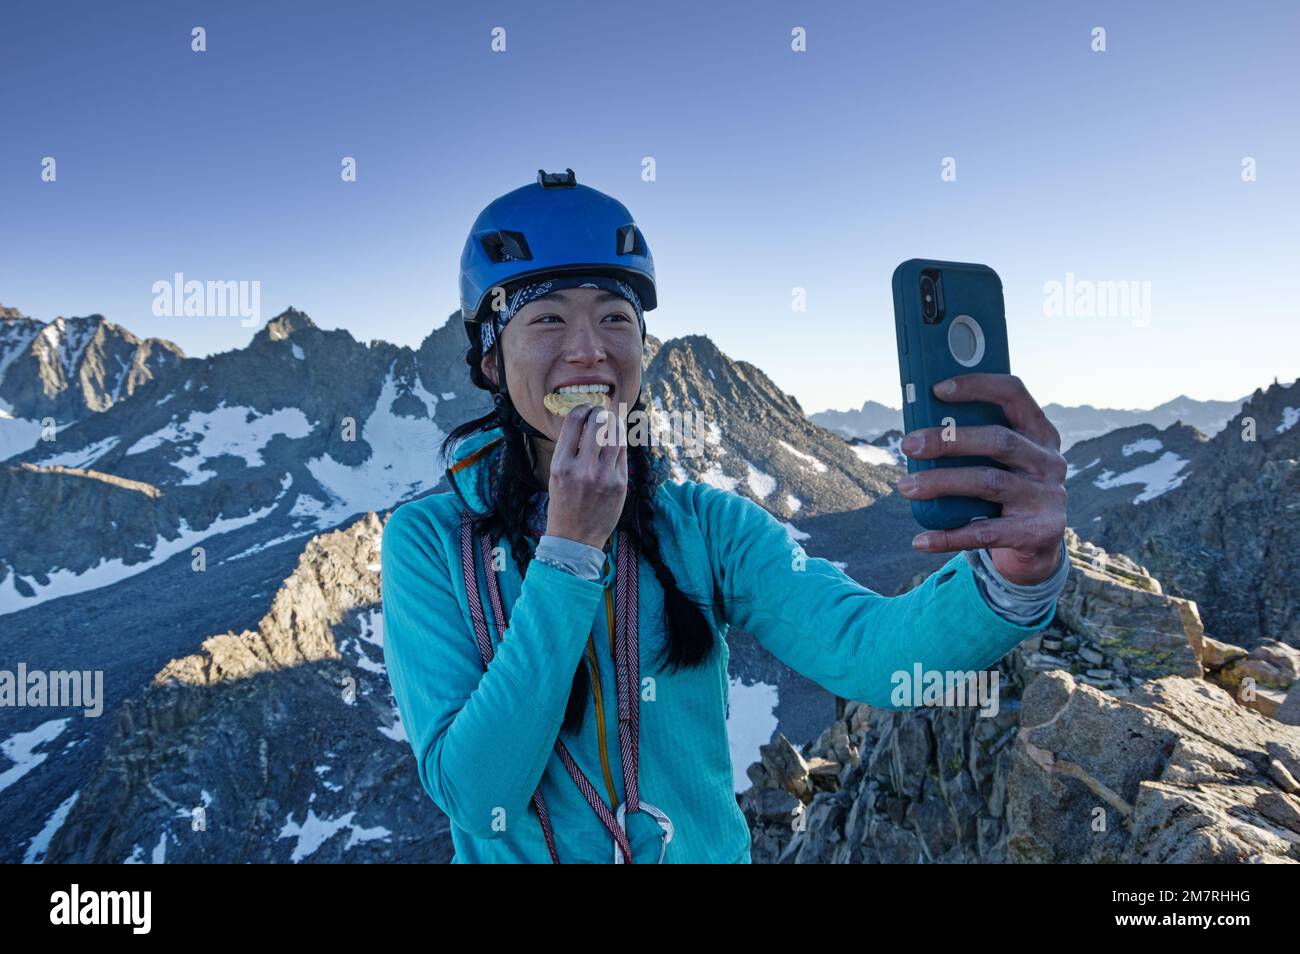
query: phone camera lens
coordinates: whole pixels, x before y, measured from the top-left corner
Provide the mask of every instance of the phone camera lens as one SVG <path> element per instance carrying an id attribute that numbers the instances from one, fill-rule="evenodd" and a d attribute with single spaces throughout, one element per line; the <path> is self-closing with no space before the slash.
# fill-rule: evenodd
<path id="1" fill-rule="evenodd" d="M 933 321 L 937 313 L 934 279 L 927 275 L 921 278 L 921 293 L 923 308 L 923 316 L 926 321 Z"/>

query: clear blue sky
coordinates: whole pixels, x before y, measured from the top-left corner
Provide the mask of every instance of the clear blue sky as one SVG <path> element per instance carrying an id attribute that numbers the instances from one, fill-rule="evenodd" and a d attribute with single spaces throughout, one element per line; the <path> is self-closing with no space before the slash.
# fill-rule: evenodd
<path id="1" fill-rule="evenodd" d="M 414 346 L 457 306 L 457 260 L 471 221 L 487 201 L 548 171 L 573 167 L 581 181 L 621 198 L 641 223 L 657 263 L 660 308 L 647 317 L 658 337 L 705 332 L 728 354 L 761 367 L 810 412 L 874 399 L 899 404 L 889 279 L 897 262 L 914 256 L 989 263 L 1003 276 L 1014 368 L 1041 401 L 1148 407 L 1181 393 L 1225 400 L 1300 372 L 1297 211 L 1300 207 L 1300 71 L 1295 54 L 1300 5 L 1289 3 L 895 2 L 552 3 L 20 3 L 1 6 L 0 301 L 41 319 L 98 312 L 142 335 L 168 337 L 195 356 L 244 346 L 253 332 L 234 319 L 153 317 L 151 285 L 182 271 L 188 279 L 260 281 L 264 320 L 293 304 L 322 326 Z M 1151 282 L 1151 320 L 1043 316 L 1043 284 L 1076 279 Z M 790 51 L 791 27 L 807 28 L 808 53 Z M 340 181 L 341 157 L 357 157 L 358 182 Z M 57 158 L 58 182 L 40 182 L 42 157 Z M 507 28 L 507 53 L 489 50 L 492 27 Z M 190 29 L 206 27 L 208 52 L 191 52 Z M 1241 182 L 1242 157 L 1255 157 L 1259 181 Z M 1090 51 L 1092 27 L 1107 29 L 1107 52 Z M 940 180 L 942 157 L 956 157 L 957 181 Z M 807 288 L 808 311 L 791 311 L 793 287 Z M 642 157 L 657 160 L 657 182 L 641 181 Z"/>

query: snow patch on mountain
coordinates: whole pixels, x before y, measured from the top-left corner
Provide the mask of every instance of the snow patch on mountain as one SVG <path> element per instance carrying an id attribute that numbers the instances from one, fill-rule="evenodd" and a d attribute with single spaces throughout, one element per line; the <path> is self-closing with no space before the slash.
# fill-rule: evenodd
<path id="1" fill-rule="evenodd" d="M 240 552 L 224 558 L 220 563 L 225 563 L 244 558 L 291 540 L 304 538 L 315 534 L 316 530 L 314 524 L 308 527 L 294 530 L 273 539 L 255 544 Z"/>
<path id="2" fill-rule="evenodd" d="M 391 406 L 400 395 L 398 384 L 390 367 L 373 411 L 359 429 L 358 437 L 369 445 L 372 454 L 363 462 L 355 466 L 341 463 L 327 454 L 310 460 L 306 466 L 329 497 L 328 503 L 306 495 L 298 497 L 290 516 L 309 516 L 322 529 L 332 526 L 353 514 L 370 510 L 383 511 L 400 502 L 435 487 L 441 478 L 437 457 L 444 434 L 432 418 L 439 398 L 424 389 L 418 380 L 409 382 L 409 391 L 425 405 L 429 417 L 405 417 L 393 413 Z"/>
<path id="3" fill-rule="evenodd" d="M 331 792 L 337 793 L 343 789 L 342 785 L 326 781 L 323 777 L 319 780 L 323 786 Z M 326 773 L 332 770 L 333 766 L 326 764 L 314 767 L 315 774 L 323 776 Z"/>
<path id="4" fill-rule="evenodd" d="M 801 460 L 812 466 L 815 472 L 822 473 L 827 471 L 827 465 L 812 455 L 799 450 L 784 441 L 778 440 L 778 443 L 782 446 L 790 453 Z"/>
<path id="5" fill-rule="evenodd" d="M 386 676 L 387 672 L 383 649 L 384 641 L 383 614 L 381 608 L 373 608 L 357 617 L 360 629 L 356 639 L 344 639 L 338 649 L 344 657 L 353 660 L 359 669 Z M 381 721 L 377 728 L 378 732 L 386 738 L 398 743 L 409 744 L 394 698 L 390 690 L 387 697 L 392 719 L 386 723 Z M 375 565 L 375 573 L 380 569 Z"/>
<path id="6" fill-rule="evenodd" d="M 1066 480 L 1070 479 L 1077 474 L 1089 469 L 1094 466 L 1100 463 L 1100 458 L 1096 458 L 1082 468 L 1075 468 L 1073 464 L 1068 464 L 1067 469 Z"/>
<path id="7" fill-rule="evenodd" d="M 1186 480 L 1187 474 L 1180 474 L 1188 461 L 1171 452 L 1166 452 L 1157 460 L 1122 474 L 1115 475 L 1107 469 L 1093 481 L 1094 486 L 1103 489 L 1129 484 L 1143 484 L 1146 488 L 1131 501 L 1135 504 L 1149 501 L 1179 486 Z"/>
<path id="8" fill-rule="evenodd" d="M 776 709 L 778 701 L 778 690 L 776 686 L 761 682 L 745 685 L 734 677 L 729 677 L 727 727 L 733 771 L 734 790 L 738 793 L 747 790 L 752 784 L 747 775 L 748 765 L 760 760 L 759 747 L 769 743 L 777 727 Z"/>
<path id="9" fill-rule="evenodd" d="M 868 444 L 850 445 L 850 448 L 862 462 L 874 465 L 896 465 L 895 455 L 889 449 Z"/>
<path id="10" fill-rule="evenodd" d="M 44 859 L 53 836 L 62 826 L 80 793 L 79 789 L 65 799 L 48 817 L 40 830 L 29 843 L 23 858 L 23 864 L 41 863 Z"/>
<path id="11" fill-rule="evenodd" d="M 0 742 L 0 754 L 13 764 L 5 771 L 0 773 L 0 792 L 17 782 L 47 759 L 49 752 L 40 753 L 36 750 L 47 746 L 57 738 L 71 721 L 70 717 L 43 722 L 31 730 L 19 732 Z"/>
<path id="12" fill-rule="evenodd" d="M 811 538 L 810 534 L 801 530 L 791 523 L 787 521 L 778 521 L 785 527 L 792 542 L 797 542 L 802 540 L 806 540 Z"/>
<path id="13" fill-rule="evenodd" d="M 1282 421 L 1276 428 L 1276 433 L 1282 433 L 1288 430 L 1295 425 L 1300 418 L 1300 408 L 1288 407 L 1283 409 L 1283 417 Z"/>
<path id="14" fill-rule="evenodd" d="M 179 535 L 171 540 L 159 538 L 147 559 L 127 564 L 122 558 L 102 559 L 94 566 L 79 573 L 63 568 L 48 573 L 49 583 L 42 586 L 33 579 L 23 581 L 35 592 L 31 597 L 20 594 L 15 585 L 16 574 L 12 572 L 0 583 L 0 615 L 17 611 L 54 599 L 111 585 L 150 569 L 202 540 L 246 526 L 268 516 L 276 506 L 274 502 L 266 508 L 238 517 L 219 519 L 204 529 L 191 529 L 185 520 L 180 520 Z"/>
<path id="15" fill-rule="evenodd" d="M 768 497 L 776 488 L 776 482 L 775 478 L 754 466 L 750 461 L 746 460 L 747 474 L 747 483 L 751 491 L 760 499 Z"/>
<path id="16" fill-rule="evenodd" d="M 82 320 L 69 321 L 59 317 L 44 327 L 36 337 L 34 349 L 52 363 L 57 362 L 62 369 L 66 378 L 71 376 L 87 346 L 93 338 L 98 328 L 98 323 L 94 321 Z"/>
<path id="17" fill-rule="evenodd" d="M 0 380 L 3 380 L 4 374 L 8 366 L 21 354 L 25 351 L 38 332 L 35 327 L 25 324 L 14 324 L 6 323 L 0 326 L 0 356 Z"/>
<path id="18" fill-rule="evenodd" d="M 113 435 L 80 449 L 68 451 L 39 458 L 39 464 L 44 465 L 58 465 L 77 468 L 88 468 L 117 445 L 120 439 L 117 435 Z"/>
<path id="19" fill-rule="evenodd" d="M 160 835 L 158 842 L 152 850 L 149 863 L 154 864 L 165 864 L 166 850 L 166 843 L 169 833 L 164 830 Z M 132 854 L 123 860 L 121 864 L 143 864 L 143 849 L 137 843 L 133 848 Z M 179 844 L 174 834 L 171 835 L 173 842 Z"/>
<path id="20" fill-rule="evenodd" d="M 699 477 L 699 481 L 729 492 L 734 491 L 739 482 L 736 478 L 729 476 L 723 472 L 719 463 L 715 461 L 710 461 L 708 466 Z"/>
<path id="21" fill-rule="evenodd" d="M 115 376 L 116 380 L 110 399 L 110 403 L 116 403 L 120 398 L 123 385 L 127 382 L 129 376 L 130 366 L 130 362 L 120 354 L 114 356 L 118 366 Z"/>
<path id="22" fill-rule="evenodd" d="M 136 441 L 128 452 L 129 457 L 166 445 L 189 445 L 180 447 L 182 456 L 170 464 L 186 473 L 180 485 L 199 485 L 216 476 L 215 472 L 205 470 L 210 459 L 223 455 L 242 457 L 250 468 L 263 465 L 261 450 L 277 433 L 292 438 L 301 438 L 311 433 L 311 425 L 301 410 L 293 407 L 279 408 L 268 414 L 262 414 L 246 406 L 226 407 L 223 401 L 212 411 L 190 413 L 183 422 L 173 421 L 163 428 Z"/>
<path id="23" fill-rule="evenodd" d="M 679 483 L 689 480 L 689 475 L 678 459 L 678 449 L 672 445 L 668 445 L 666 449 L 668 454 L 671 465 L 672 480 Z"/>
<path id="24" fill-rule="evenodd" d="M 7 409 L 0 409 L 0 460 L 4 460 L 27 451 L 39 442 L 42 432 L 42 426 L 39 420 L 12 417 Z"/>
<path id="25" fill-rule="evenodd" d="M 295 846 L 290 858 L 291 862 L 297 863 L 310 856 L 322 845 L 340 831 L 349 830 L 349 839 L 344 847 L 345 851 L 364 841 L 377 839 L 384 840 L 391 836 L 391 831 L 385 827 L 363 828 L 351 822 L 357 813 L 352 811 L 335 818 L 317 816 L 310 806 L 304 821 L 300 824 L 293 822 L 293 812 L 288 813 L 278 838 L 296 838 Z M 314 800 L 315 792 L 309 800 Z"/>
<path id="26" fill-rule="evenodd" d="M 381 675 L 386 675 L 386 669 L 383 663 L 382 610 L 373 609 L 358 617 L 360 631 L 353 646 L 353 640 L 344 638 L 339 648 L 340 653 L 352 658 L 359 669 Z M 366 646 L 375 648 L 377 659 L 371 657 L 367 651 Z M 344 646 L 350 651 L 345 652 Z"/>
<path id="27" fill-rule="evenodd" d="M 1146 438 L 1126 444 L 1120 449 L 1123 456 L 1130 456 L 1136 453 L 1154 453 L 1162 449 L 1162 443 L 1158 439 L 1152 438 Z"/>

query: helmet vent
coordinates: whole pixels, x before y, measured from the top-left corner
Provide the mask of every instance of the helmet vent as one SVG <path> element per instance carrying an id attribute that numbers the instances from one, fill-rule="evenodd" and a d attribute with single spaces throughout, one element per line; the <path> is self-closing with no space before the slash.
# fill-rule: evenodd
<path id="1" fill-rule="evenodd" d="M 619 228 L 617 234 L 617 254 L 622 255 L 630 254 L 644 256 L 648 254 L 646 244 L 638 228 L 634 225 L 626 225 Z"/>
<path id="2" fill-rule="evenodd" d="M 480 238 L 482 246 L 489 259 L 495 263 L 517 260 L 531 260 L 533 256 L 523 233 L 506 230 L 500 230 L 484 234 Z"/>

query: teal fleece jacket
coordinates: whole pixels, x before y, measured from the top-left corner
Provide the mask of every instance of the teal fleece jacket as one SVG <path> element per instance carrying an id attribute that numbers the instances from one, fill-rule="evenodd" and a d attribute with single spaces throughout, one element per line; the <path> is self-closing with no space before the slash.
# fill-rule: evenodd
<path id="1" fill-rule="evenodd" d="M 998 615 L 979 593 L 971 565 L 960 552 L 922 583 L 901 596 L 885 597 L 856 582 L 825 559 L 809 557 L 792 541 L 785 526 L 759 505 L 733 493 L 693 481 L 667 481 L 654 497 L 662 557 L 683 590 L 705 605 L 717 648 L 703 666 L 675 673 L 653 667 L 665 643 L 661 589 L 647 560 L 639 559 L 639 630 L 641 673 L 639 773 L 642 799 L 665 811 L 676 829 L 664 863 L 749 863 L 751 835 L 735 797 L 726 723 L 728 699 L 727 633 L 731 625 L 751 634 L 780 660 L 838 696 L 893 710 L 894 672 L 983 670 L 1052 621 L 1056 607 L 1036 626 L 1020 626 Z M 551 862 L 530 796 L 539 785 L 553 824 L 562 863 L 611 863 L 614 844 L 553 751 L 577 667 L 592 635 L 599 666 L 609 764 L 619 799 L 625 796 L 619 755 L 615 676 L 606 627 L 604 590 L 613 585 L 613 560 L 595 583 L 535 560 L 522 580 L 511 558 L 498 578 L 510 625 L 484 673 L 471 624 L 458 547 L 461 510 L 486 511 L 487 467 L 502 448 L 499 429 L 470 436 L 455 449 L 448 475 L 455 492 L 430 495 L 396 508 L 384 528 L 381 553 L 384 654 L 394 697 L 425 791 L 450 819 L 455 862 Z M 581 729 L 564 740 L 579 767 L 602 796 L 606 793 L 591 694 Z M 653 863 L 660 854 L 660 828 L 643 812 L 627 815 L 627 827 L 635 863 Z M 486 585 L 480 580 L 480 599 L 489 606 Z"/>

